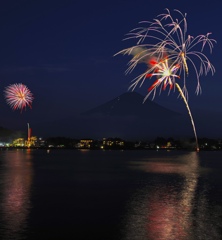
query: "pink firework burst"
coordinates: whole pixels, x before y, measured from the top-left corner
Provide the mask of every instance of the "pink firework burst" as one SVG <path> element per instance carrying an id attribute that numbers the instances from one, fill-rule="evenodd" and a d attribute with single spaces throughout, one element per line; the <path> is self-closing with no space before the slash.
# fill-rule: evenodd
<path id="1" fill-rule="evenodd" d="M 20 84 L 12 84 L 5 88 L 5 98 L 7 103 L 11 106 L 13 110 L 20 109 L 21 109 L 21 111 L 27 107 L 25 106 L 29 106 L 31 109 L 32 100 L 34 99 L 33 96 L 33 95 L 29 89 L 24 84 L 18 83 Z"/>

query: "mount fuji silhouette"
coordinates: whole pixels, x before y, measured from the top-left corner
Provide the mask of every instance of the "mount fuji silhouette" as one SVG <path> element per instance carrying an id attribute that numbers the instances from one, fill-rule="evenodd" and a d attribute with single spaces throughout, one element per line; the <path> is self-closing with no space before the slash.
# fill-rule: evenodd
<path id="1" fill-rule="evenodd" d="M 181 114 L 165 108 L 154 102 L 148 99 L 143 103 L 144 96 L 141 95 L 135 92 L 127 92 L 119 96 L 96 107 L 62 120 L 57 120 L 48 123 L 44 123 L 41 127 L 41 131 L 49 136 L 68 136 L 74 138 L 86 138 L 99 139 L 111 137 L 118 137 L 127 140 L 135 140 L 152 139 L 158 136 L 165 137 L 177 137 L 186 134 L 192 135 L 192 129 L 190 125 L 190 120 L 185 117 Z"/>
<path id="2" fill-rule="evenodd" d="M 144 118 L 148 117 L 149 118 L 156 118 L 169 117 L 169 118 L 182 115 L 178 113 L 163 107 L 148 99 L 148 100 L 143 103 L 144 97 L 138 93 L 134 92 L 129 92 L 121 95 L 112 100 L 105 103 L 101 105 L 89 110 L 82 113 L 82 115 L 89 116 L 114 116 L 121 116 L 119 117 L 128 116 L 132 116 Z"/>

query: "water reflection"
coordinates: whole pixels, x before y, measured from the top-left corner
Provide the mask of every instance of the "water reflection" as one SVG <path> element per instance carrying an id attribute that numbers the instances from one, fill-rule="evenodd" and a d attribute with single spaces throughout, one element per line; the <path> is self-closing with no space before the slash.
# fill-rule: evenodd
<path id="1" fill-rule="evenodd" d="M 189 240 L 194 239 L 218 239 L 220 235 L 215 226 L 210 225 L 214 228 L 207 232 L 209 222 L 211 222 L 213 213 L 209 214 L 209 208 L 205 193 L 207 189 L 202 188 L 197 190 L 198 183 L 198 179 L 200 175 L 199 156 L 197 152 L 191 152 L 179 157 L 175 157 L 159 159 L 152 159 L 146 160 L 132 164 L 132 168 L 152 174 L 151 180 L 147 183 L 143 183 L 143 187 L 137 192 L 129 204 L 125 225 L 126 229 L 124 239 L 141 240 L 149 239 L 154 240 L 180 240 L 185 239 Z M 214 217 L 215 224 L 219 218 Z"/>
<path id="2" fill-rule="evenodd" d="M 32 160 L 31 150 L 27 150 L 7 151 L 1 152 L 0 161 L 1 159 L 1 167 L 0 171 L 1 175 L 1 197 L 0 204 L 1 222 L 0 231 L 1 235 L 1 239 L 23 239 L 23 233 L 27 226 L 27 218 L 29 213 L 30 207 L 30 192 L 32 181 L 32 175 L 33 175 L 31 158 Z"/>

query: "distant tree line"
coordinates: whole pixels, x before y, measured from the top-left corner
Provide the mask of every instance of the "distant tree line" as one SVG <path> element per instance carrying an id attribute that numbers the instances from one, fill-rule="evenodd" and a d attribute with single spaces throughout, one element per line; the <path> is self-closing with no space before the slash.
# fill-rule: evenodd
<path id="1" fill-rule="evenodd" d="M 131 141 L 124 140 L 120 138 L 109 138 L 114 143 L 111 145 L 103 144 L 103 140 L 93 140 L 90 148 L 95 149 L 99 149 L 103 145 L 105 149 L 146 149 L 167 148 L 176 149 L 194 149 L 196 145 L 195 138 L 187 138 L 175 139 L 172 137 L 166 138 L 162 137 L 158 137 L 153 140 Z M 69 148 L 73 148 L 79 143 L 80 139 L 76 139 L 64 137 L 50 137 L 45 139 L 46 146 L 50 146 Z M 222 141 L 217 139 L 205 138 L 199 138 L 198 140 L 200 148 L 206 150 L 217 150 L 222 149 Z M 120 141 L 124 141 L 124 145 L 115 144 Z"/>

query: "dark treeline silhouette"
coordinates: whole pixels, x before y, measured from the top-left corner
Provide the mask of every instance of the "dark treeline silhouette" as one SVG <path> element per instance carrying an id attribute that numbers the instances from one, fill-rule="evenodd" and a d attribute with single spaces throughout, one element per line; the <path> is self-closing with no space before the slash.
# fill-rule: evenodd
<path id="1" fill-rule="evenodd" d="M 115 138 L 106 138 L 99 140 L 94 140 L 89 138 L 88 140 L 91 140 L 90 146 L 86 148 L 95 149 L 101 149 L 101 145 L 103 149 L 195 149 L 196 145 L 195 138 L 187 138 L 175 139 L 172 137 L 167 138 L 161 137 L 157 137 L 153 140 L 141 141 L 140 140 L 136 141 L 128 141 L 117 137 Z M 77 148 L 78 143 L 88 139 L 77 139 L 62 137 L 50 137 L 45 139 L 45 146 L 69 148 Z M 212 139 L 204 137 L 198 139 L 200 149 L 205 150 L 220 150 L 222 147 L 222 139 Z M 83 148 L 86 146 L 82 147 Z"/>

